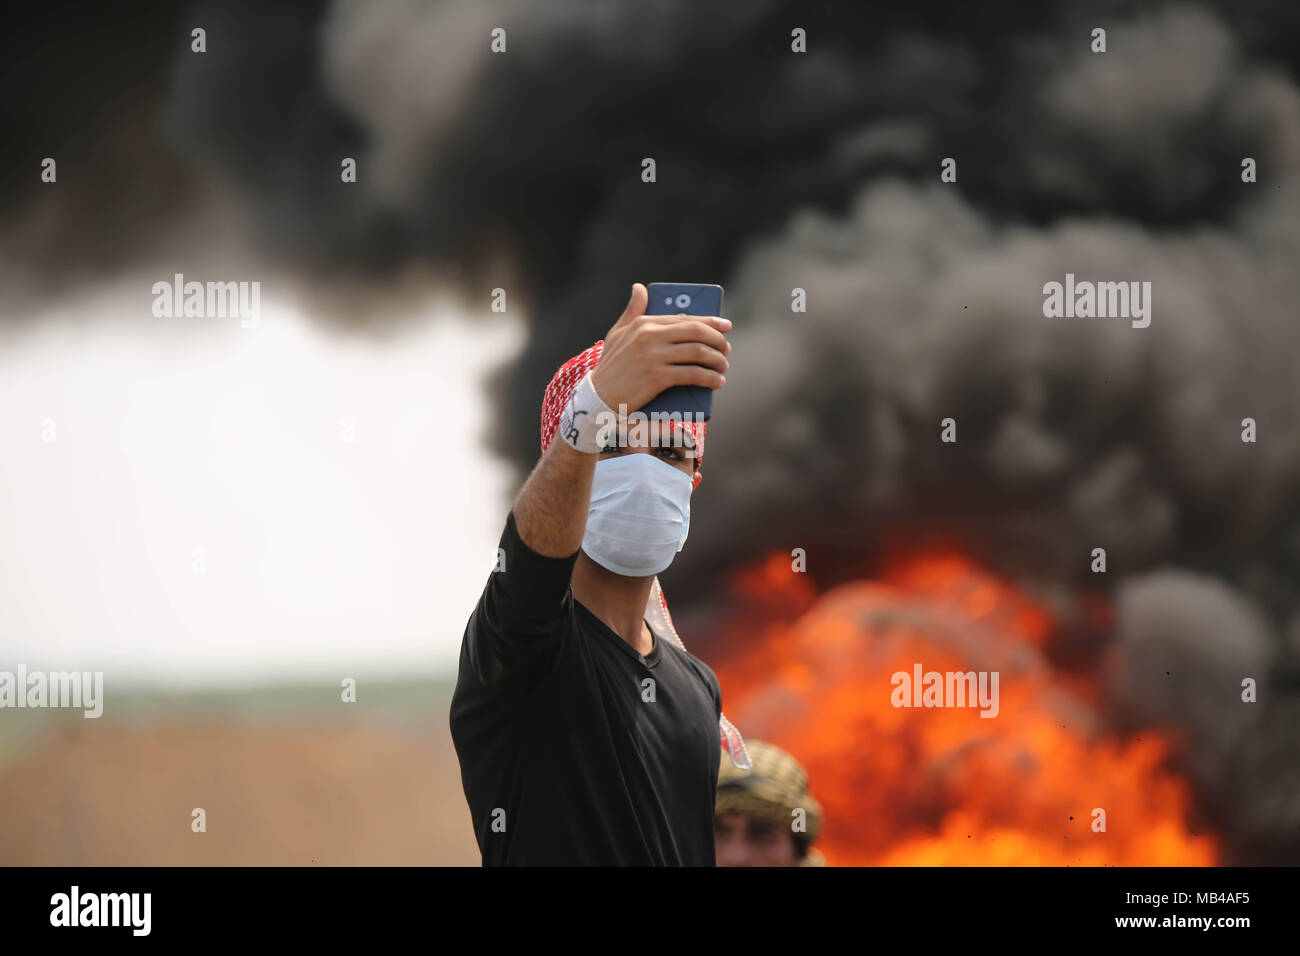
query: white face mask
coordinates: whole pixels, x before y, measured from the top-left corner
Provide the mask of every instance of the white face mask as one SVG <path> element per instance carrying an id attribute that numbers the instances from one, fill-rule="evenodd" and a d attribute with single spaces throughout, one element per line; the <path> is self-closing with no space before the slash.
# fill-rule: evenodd
<path id="1" fill-rule="evenodd" d="M 667 568 L 684 544 L 689 530 L 690 500 L 693 484 L 691 476 L 649 453 L 626 453 L 618 457 L 598 461 L 595 466 L 589 512 L 582 548 L 592 560 L 614 573 L 637 577 L 657 574 Z"/>

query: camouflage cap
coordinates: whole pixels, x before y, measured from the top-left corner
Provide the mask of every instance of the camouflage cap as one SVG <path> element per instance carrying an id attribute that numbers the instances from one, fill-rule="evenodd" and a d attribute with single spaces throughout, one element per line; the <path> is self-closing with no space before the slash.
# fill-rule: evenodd
<path id="1" fill-rule="evenodd" d="M 801 809 L 805 812 L 806 832 L 809 843 L 818 837 L 822 823 L 822 807 L 808 790 L 808 776 L 803 767 L 786 751 L 764 741 L 747 741 L 747 749 L 753 763 L 752 770 L 746 771 L 736 768 L 727 761 L 721 761 L 718 782 L 715 814 L 738 813 L 791 826 L 794 810 Z"/>

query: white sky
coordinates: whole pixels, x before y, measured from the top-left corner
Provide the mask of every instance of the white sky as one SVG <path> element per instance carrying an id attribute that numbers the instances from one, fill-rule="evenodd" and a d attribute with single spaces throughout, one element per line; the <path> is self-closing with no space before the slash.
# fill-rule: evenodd
<path id="1" fill-rule="evenodd" d="M 488 576 L 512 491 L 508 470 L 482 447 L 489 409 L 480 385 L 484 372 L 519 349 L 523 332 L 505 320 L 471 323 L 435 301 L 387 340 L 326 331 L 262 287 L 260 325 L 245 330 L 237 318 L 152 318 L 150 280 L 140 279 L 91 294 L 0 339 L 0 669 L 103 670 L 114 683 L 243 684 L 277 679 L 425 673 L 454 668 L 463 626 Z M 355 442 L 344 441 L 341 419 L 355 419 Z M 41 440 L 45 419 L 54 420 L 56 441 Z M 194 549 L 203 549 L 206 572 L 194 569 Z"/>

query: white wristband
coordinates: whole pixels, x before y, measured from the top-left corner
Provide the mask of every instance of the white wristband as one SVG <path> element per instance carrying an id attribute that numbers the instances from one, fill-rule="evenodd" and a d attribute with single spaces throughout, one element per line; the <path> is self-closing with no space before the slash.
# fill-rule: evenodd
<path id="1" fill-rule="evenodd" d="M 590 370 L 578 383 L 562 413 L 556 436 L 577 451 L 587 454 L 596 454 L 601 450 L 604 440 L 614 434 L 617 418 L 614 412 L 600 397 L 591 381 Z"/>

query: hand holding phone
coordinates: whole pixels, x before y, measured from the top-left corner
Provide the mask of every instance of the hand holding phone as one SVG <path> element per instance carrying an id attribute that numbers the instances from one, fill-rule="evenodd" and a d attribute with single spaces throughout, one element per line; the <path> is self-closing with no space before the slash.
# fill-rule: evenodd
<path id="1" fill-rule="evenodd" d="M 714 284 L 676 283 L 651 283 L 648 288 L 649 301 L 646 315 L 665 315 L 722 316 L 723 287 Z M 706 422 L 711 415 L 713 387 L 688 384 L 674 386 L 657 395 L 642 409 L 647 412 L 680 412 L 702 417 Z"/>
<path id="2" fill-rule="evenodd" d="M 684 307 L 679 314 L 655 313 L 646 287 L 637 282 L 625 311 L 606 336 L 601 358 L 592 373 L 592 383 L 603 400 L 617 411 L 622 404 L 629 411 L 676 411 L 709 414 L 713 390 L 724 385 L 729 347 L 724 334 L 732 324 L 714 313 L 688 318 Z M 673 303 L 685 302 L 686 308 L 703 308 L 693 296 L 689 301 L 675 298 L 691 292 L 673 292 Z M 716 288 L 719 305 L 721 287 L 683 286 L 673 284 L 672 289 Z M 666 285 L 655 283 L 652 290 Z"/>

